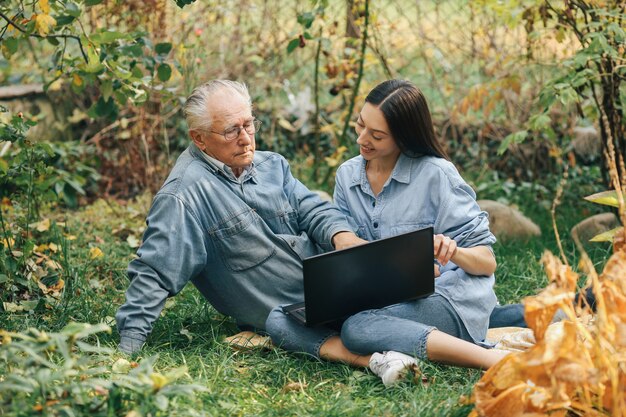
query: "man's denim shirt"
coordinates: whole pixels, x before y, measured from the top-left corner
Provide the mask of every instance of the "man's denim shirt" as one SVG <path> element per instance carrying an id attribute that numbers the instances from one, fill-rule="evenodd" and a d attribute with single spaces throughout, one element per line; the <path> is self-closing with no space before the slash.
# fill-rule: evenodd
<path id="1" fill-rule="evenodd" d="M 401 155 L 390 177 L 379 194 L 375 197 L 366 176 L 366 161 L 360 156 L 350 159 L 340 166 L 337 172 L 334 200 L 339 208 L 354 219 L 359 237 L 368 240 L 376 240 L 415 230 L 433 226 L 435 234 L 443 234 L 455 240 L 459 247 L 490 246 L 497 241 L 489 229 L 488 214 L 479 208 L 474 191 L 464 181 L 452 163 L 444 159 L 428 156 L 413 158 Z M 447 299 L 459 315 L 473 339 L 478 343 L 485 338 L 490 314 L 496 303 L 493 287 L 495 279 L 493 275 L 488 277 L 470 275 L 451 262 L 441 269 L 441 276 L 435 280 L 435 291 Z"/>
<path id="2" fill-rule="evenodd" d="M 193 143 L 180 157 L 165 183 L 155 197 L 147 219 L 147 228 L 136 258 L 129 264 L 128 273 L 131 282 L 126 294 L 126 302 L 118 311 L 116 317 L 121 338 L 144 342 L 168 297 L 177 294 L 190 280 L 219 312 L 234 317 L 239 325 L 263 329 L 270 310 L 280 304 L 303 301 L 302 259 L 332 249 L 331 236 L 341 231 L 352 231 L 346 216 L 329 203 L 323 201 L 292 176 L 287 162 L 282 156 L 269 152 L 256 152 L 253 164 L 241 182 L 205 159 L 201 151 Z"/>

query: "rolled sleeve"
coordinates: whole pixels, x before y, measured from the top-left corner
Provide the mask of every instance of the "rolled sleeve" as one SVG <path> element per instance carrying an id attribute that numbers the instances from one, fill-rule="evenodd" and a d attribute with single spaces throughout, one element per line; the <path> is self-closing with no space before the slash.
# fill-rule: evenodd
<path id="1" fill-rule="evenodd" d="M 439 230 L 445 235 L 455 240 L 460 247 L 490 246 L 496 242 L 496 237 L 489 231 L 489 225 L 488 214 L 480 209 L 476 201 L 474 192 L 469 185 L 464 182 L 454 187 L 450 184 L 449 189 L 444 193 L 445 197 L 442 201 L 435 225 L 435 230 Z"/>

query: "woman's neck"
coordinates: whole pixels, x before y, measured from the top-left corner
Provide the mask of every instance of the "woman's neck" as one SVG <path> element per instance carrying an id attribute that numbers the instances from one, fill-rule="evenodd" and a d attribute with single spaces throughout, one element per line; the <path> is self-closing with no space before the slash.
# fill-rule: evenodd
<path id="1" fill-rule="evenodd" d="M 398 154 L 396 157 L 385 159 L 374 159 L 366 162 L 366 175 L 371 188 L 374 194 L 377 195 L 381 192 L 384 185 L 391 175 L 399 156 Z"/>
<path id="2" fill-rule="evenodd" d="M 379 158 L 371 160 L 366 162 L 366 168 L 368 172 L 374 173 L 378 175 L 383 175 L 390 176 L 399 158 L 399 154 L 392 157 L 383 159 L 384 158 Z"/>

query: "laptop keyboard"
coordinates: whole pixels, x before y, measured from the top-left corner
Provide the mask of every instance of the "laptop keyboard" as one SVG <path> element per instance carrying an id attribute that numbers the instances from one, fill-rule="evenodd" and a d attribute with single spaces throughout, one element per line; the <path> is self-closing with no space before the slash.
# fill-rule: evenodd
<path id="1" fill-rule="evenodd" d="M 306 318 L 305 307 L 300 307 L 290 311 L 289 313 L 293 315 L 302 318 L 304 321 Z"/>

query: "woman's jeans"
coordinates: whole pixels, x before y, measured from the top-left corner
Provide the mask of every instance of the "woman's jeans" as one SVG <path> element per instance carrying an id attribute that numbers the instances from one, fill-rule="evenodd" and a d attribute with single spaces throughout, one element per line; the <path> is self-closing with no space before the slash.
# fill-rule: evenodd
<path id="1" fill-rule="evenodd" d="M 342 325 L 340 336 L 345 346 L 351 351 L 358 354 L 367 354 L 392 350 L 415 356 L 422 359 L 426 358 L 426 341 L 429 334 L 436 329 L 467 341 L 473 341 L 456 312 L 446 299 L 436 293 L 426 298 L 392 305 L 384 308 L 363 311 L 348 318 Z M 340 333 L 328 327 L 306 327 L 287 315 L 278 307 L 270 312 L 266 324 L 266 329 L 275 345 L 289 351 L 307 353 L 319 358 L 319 348 L 331 337 Z"/>

